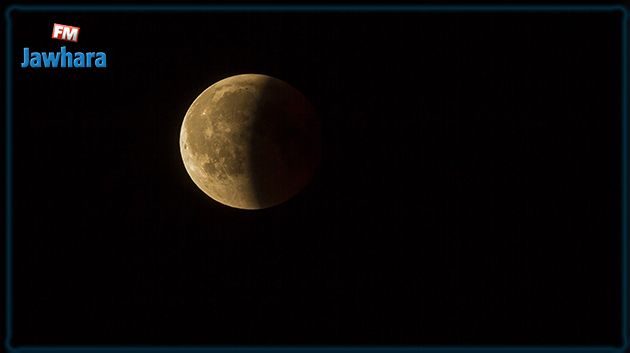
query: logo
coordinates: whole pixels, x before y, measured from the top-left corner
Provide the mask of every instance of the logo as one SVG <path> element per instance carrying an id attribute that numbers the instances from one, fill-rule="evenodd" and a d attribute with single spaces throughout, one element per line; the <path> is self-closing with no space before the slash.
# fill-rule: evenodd
<path id="1" fill-rule="evenodd" d="M 106 53 L 93 51 L 87 52 L 77 51 L 73 52 L 66 49 L 66 46 L 61 46 L 58 52 L 45 52 L 33 51 L 28 47 L 23 48 L 23 56 L 21 68 L 89 68 L 93 67 L 98 68 L 107 68 Z M 79 27 L 65 25 L 54 23 L 51 38 L 61 40 L 77 43 L 80 29 Z"/>
<path id="2" fill-rule="evenodd" d="M 60 24 L 54 23 L 53 26 L 52 38 L 66 41 L 77 42 L 80 28 L 78 27 L 71 26 Z"/>

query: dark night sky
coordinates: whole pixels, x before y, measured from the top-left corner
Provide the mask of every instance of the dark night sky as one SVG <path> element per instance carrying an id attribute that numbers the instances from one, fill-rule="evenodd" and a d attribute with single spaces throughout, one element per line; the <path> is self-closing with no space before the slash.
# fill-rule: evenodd
<path id="1" fill-rule="evenodd" d="M 576 14 L 313 13 L 37 14 L 14 12 L 14 312 L 15 345 L 54 344 L 303 344 L 404 345 L 513 344 L 620 344 L 620 299 L 620 13 Z M 240 73 L 261 73 L 280 78 L 302 91 L 314 104 L 322 123 L 323 160 L 310 186 L 282 206 L 255 212 L 231 209 L 210 200 L 190 180 L 179 156 L 179 128 L 187 108 L 202 90 L 218 80 Z M 22 47 L 54 52 L 63 44 L 73 51 L 106 51 L 108 69 L 20 70 Z M 50 40 L 53 22 L 82 27 L 78 44 Z"/>

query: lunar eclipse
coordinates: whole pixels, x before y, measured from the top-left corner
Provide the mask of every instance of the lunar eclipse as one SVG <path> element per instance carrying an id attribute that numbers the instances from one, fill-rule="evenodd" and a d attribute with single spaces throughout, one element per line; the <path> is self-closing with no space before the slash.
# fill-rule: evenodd
<path id="1" fill-rule="evenodd" d="M 296 89 L 283 81 L 269 76 L 257 74 L 243 74 L 224 79 L 212 85 L 197 97 L 185 115 L 180 134 L 180 149 L 185 168 L 196 185 L 211 198 L 230 207 L 252 210 L 266 208 L 285 202 L 296 194 L 309 182 L 320 158 L 319 125 L 314 109 L 307 99 Z"/>

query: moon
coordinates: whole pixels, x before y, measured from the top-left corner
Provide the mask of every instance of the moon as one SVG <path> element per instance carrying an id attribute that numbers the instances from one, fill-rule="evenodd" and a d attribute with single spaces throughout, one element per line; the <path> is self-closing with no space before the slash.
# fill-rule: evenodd
<path id="1" fill-rule="evenodd" d="M 186 171 L 197 187 L 214 200 L 231 207 L 252 210 L 268 208 L 285 202 L 297 194 L 309 183 L 320 160 L 320 132 L 319 121 L 312 105 L 299 91 L 284 81 L 262 74 L 243 74 L 226 78 L 211 85 L 196 98 L 185 115 L 180 132 L 180 151 Z"/>

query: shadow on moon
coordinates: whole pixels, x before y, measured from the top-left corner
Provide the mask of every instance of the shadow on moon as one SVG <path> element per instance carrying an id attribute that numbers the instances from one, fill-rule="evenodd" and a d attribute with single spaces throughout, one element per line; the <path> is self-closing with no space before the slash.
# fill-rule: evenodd
<path id="1" fill-rule="evenodd" d="M 260 205 L 278 205 L 292 198 L 308 185 L 321 159 L 320 132 L 320 124 L 313 107 L 303 94 L 285 82 L 270 78 L 262 87 L 262 94 L 256 108 L 260 115 L 254 124 L 250 144 L 250 168 L 252 172 L 253 190 L 256 199 Z"/>

